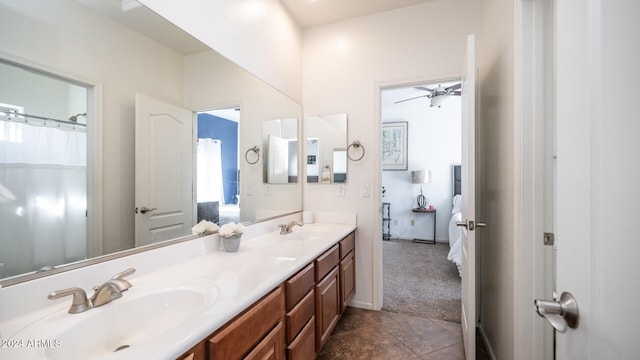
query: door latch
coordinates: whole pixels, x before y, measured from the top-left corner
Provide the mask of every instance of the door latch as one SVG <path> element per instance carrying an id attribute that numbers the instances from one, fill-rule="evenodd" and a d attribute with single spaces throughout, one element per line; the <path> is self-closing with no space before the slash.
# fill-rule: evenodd
<path id="1" fill-rule="evenodd" d="M 554 329 L 560 333 L 565 333 L 568 327 L 574 329 L 578 327 L 579 321 L 579 312 L 577 303 L 573 295 L 568 292 L 563 292 L 560 297 L 559 301 L 536 299 L 534 302 L 535 309 L 538 315 L 546 319 L 551 324 Z"/>
<path id="2" fill-rule="evenodd" d="M 147 214 L 145 213 L 150 212 L 157 210 L 157 208 L 152 208 L 150 209 L 145 206 L 144 206 L 139 210 L 136 206 L 135 211 L 136 215 L 139 212 L 143 214 Z"/>
<path id="3" fill-rule="evenodd" d="M 480 222 L 476 222 L 472 220 L 467 220 L 463 221 L 460 221 L 456 222 L 456 226 L 464 227 L 468 229 L 469 231 L 473 231 L 477 228 L 475 227 L 482 228 L 486 227 L 486 223 Z"/>
<path id="4" fill-rule="evenodd" d="M 554 233 L 549 232 L 545 232 L 544 235 L 544 245 L 553 246 L 555 242 L 555 238 Z"/>

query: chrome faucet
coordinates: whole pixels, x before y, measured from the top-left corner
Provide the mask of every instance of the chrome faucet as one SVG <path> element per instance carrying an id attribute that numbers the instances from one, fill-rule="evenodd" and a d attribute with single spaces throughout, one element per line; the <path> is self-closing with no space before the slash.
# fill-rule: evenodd
<path id="1" fill-rule="evenodd" d="M 285 224 L 281 224 L 277 226 L 280 228 L 280 234 L 284 235 L 285 234 L 291 233 L 293 226 L 297 226 L 295 225 L 302 227 L 303 225 L 302 223 L 294 221 L 289 222 L 291 223 Z"/>
<path id="2" fill-rule="evenodd" d="M 75 287 L 51 292 L 48 296 L 48 299 L 52 300 L 71 295 L 73 295 L 72 305 L 67 312 L 74 314 L 83 312 L 95 307 L 101 306 L 119 298 L 122 297 L 122 292 L 127 290 L 132 286 L 128 281 L 123 278 L 134 273 L 135 269 L 131 268 L 115 275 L 109 280 L 99 286 L 94 287 L 94 294 L 88 299 L 85 291 L 79 287 Z"/>

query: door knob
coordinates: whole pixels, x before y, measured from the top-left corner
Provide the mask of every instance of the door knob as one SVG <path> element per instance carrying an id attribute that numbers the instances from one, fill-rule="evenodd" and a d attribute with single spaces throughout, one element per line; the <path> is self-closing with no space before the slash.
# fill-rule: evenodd
<path id="1" fill-rule="evenodd" d="M 456 222 L 456 226 L 464 227 L 471 231 L 475 230 L 476 227 L 482 228 L 486 227 L 486 223 L 482 222 L 476 222 L 472 220 L 467 220 L 460 222 L 461 221 Z"/>
<path id="2" fill-rule="evenodd" d="M 539 316 L 544 318 L 560 333 L 565 333 L 568 327 L 574 329 L 578 327 L 579 321 L 579 312 L 576 300 L 570 292 L 563 292 L 560 297 L 559 301 L 536 299 L 534 302 L 535 309 Z"/>
<path id="3" fill-rule="evenodd" d="M 156 208 L 152 208 L 150 209 L 145 206 L 143 206 L 140 210 L 140 211 L 142 214 L 146 214 L 148 212 L 154 211 L 158 209 Z"/>

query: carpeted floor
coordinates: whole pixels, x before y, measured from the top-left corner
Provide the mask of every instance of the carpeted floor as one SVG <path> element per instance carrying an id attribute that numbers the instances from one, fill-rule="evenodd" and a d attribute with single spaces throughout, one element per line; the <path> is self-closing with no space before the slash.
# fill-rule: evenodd
<path id="1" fill-rule="evenodd" d="M 393 240 L 383 242 L 383 283 L 384 292 L 382 310 L 413 315 L 434 319 L 461 322 L 461 281 L 455 265 L 447 260 L 449 246 L 445 243 L 439 243 L 434 245 L 415 243 L 409 240 Z"/>

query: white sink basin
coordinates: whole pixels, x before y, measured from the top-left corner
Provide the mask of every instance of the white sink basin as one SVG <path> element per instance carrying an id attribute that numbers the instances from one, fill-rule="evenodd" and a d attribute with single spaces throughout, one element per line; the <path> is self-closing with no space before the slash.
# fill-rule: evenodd
<path id="1" fill-rule="evenodd" d="M 316 230 L 298 229 L 300 230 L 295 230 L 285 236 L 286 239 L 293 240 L 317 240 L 321 239 L 326 236 L 323 232 Z"/>
<path id="2" fill-rule="evenodd" d="M 124 355 L 128 349 L 152 340 L 175 329 L 186 322 L 195 321 L 217 300 L 219 293 L 214 284 L 205 280 L 194 280 L 173 279 L 137 284 L 123 293 L 122 297 L 105 305 L 77 314 L 68 314 L 65 308 L 33 323 L 14 336 L 15 339 L 55 339 L 56 342 L 42 349 L 36 358 L 55 359 L 84 359 L 104 357 L 111 355 Z"/>

